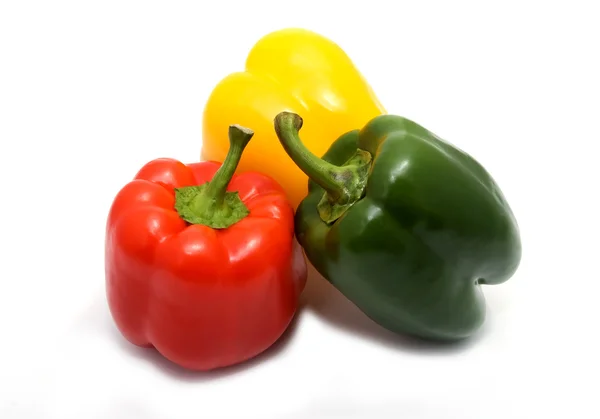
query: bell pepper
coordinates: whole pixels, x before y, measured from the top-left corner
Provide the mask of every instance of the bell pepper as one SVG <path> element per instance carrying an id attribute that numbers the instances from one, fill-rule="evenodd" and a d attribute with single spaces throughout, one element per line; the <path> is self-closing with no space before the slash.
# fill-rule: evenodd
<path id="1" fill-rule="evenodd" d="M 252 131 L 233 125 L 229 130 L 231 147 L 223 163 L 203 162 L 186 165 L 174 159 L 156 159 L 143 166 L 132 180 L 117 193 L 108 215 L 105 248 L 107 298 L 111 314 L 122 335 L 133 344 L 144 347 L 154 347 L 166 358 L 185 368 L 193 370 L 209 370 L 242 362 L 255 356 L 271 346 L 285 331 L 297 310 L 298 299 L 306 280 L 306 267 L 301 248 L 294 239 L 293 211 L 281 186 L 268 176 L 258 173 L 234 174 L 243 150 L 252 136 Z"/>
<path id="2" fill-rule="evenodd" d="M 314 32 L 302 29 L 290 28 L 270 33 L 260 39 L 251 49 L 245 63 L 245 70 L 228 75 L 215 86 L 205 105 L 202 121 L 203 137 L 200 159 L 221 161 L 227 152 L 226 127 L 233 122 L 252 127 L 256 135 L 241 159 L 239 171 L 260 171 L 272 177 L 283 186 L 294 209 L 307 192 L 307 177 L 302 171 L 290 162 L 279 144 L 273 129 L 273 119 L 282 109 L 303 114 L 308 138 L 306 145 L 313 153 L 320 155 L 325 152 L 335 138 L 359 124 L 364 124 L 373 117 L 386 112 L 372 90 L 345 52 L 332 41 Z"/>
<path id="3" fill-rule="evenodd" d="M 516 272 L 521 259 L 521 243 L 518 225 L 509 204 L 494 179 L 474 158 L 412 121 L 396 115 L 383 115 L 374 118 L 361 128 L 349 131 L 336 140 L 322 158 L 315 156 L 302 143 L 299 137 L 303 119 L 295 113 L 283 112 L 275 118 L 275 130 L 288 155 L 310 178 L 309 193 L 296 210 L 296 235 L 308 258 L 319 273 L 376 323 L 393 332 L 434 340 L 449 341 L 466 338 L 478 330 L 485 320 L 486 305 L 480 285 L 504 283 Z"/>

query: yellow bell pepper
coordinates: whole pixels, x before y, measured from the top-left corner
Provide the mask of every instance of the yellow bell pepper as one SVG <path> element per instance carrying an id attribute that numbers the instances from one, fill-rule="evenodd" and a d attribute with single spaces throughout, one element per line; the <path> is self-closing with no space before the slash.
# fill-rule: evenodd
<path id="1" fill-rule="evenodd" d="M 260 39 L 250 51 L 246 61 L 245 71 L 233 73 L 227 76 L 216 85 L 208 99 L 203 114 L 203 134 L 201 160 L 223 161 L 229 148 L 228 136 L 228 125 L 237 124 L 253 129 L 255 135 L 245 150 L 238 167 L 238 172 L 259 171 L 272 177 L 283 185 L 294 209 L 307 194 L 307 177 L 287 155 L 279 142 L 274 129 L 274 118 L 279 112 L 288 111 L 302 115 L 304 122 L 302 130 L 303 142 L 312 153 L 320 157 L 341 134 L 361 127 L 374 117 L 386 112 L 368 84 L 347 55 L 336 43 L 310 30 L 292 28 L 274 31 Z"/>

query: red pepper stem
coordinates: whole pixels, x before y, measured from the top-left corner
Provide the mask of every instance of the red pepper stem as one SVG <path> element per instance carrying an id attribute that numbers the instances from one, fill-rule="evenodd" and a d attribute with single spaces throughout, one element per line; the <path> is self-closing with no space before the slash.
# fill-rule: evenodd
<path id="1" fill-rule="evenodd" d="M 229 128 L 229 137 L 230 147 L 225 159 L 213 178 L 208 184 L 204 193 L 203 200 L 212 200 L 215 206 L 221 206 L 225 198 L 228 186 L 236 170 L 244 150 L 254 134 L 253 130 L 237 125 L 231 125 Z"/>
<path id="2" fill-rule="evenodd" d="M 240 221 L 249 214 L 249 210 L 236 192 L 228 192 L 227 188 L 238 166 L 244 150 L 250 140 L 254 134 L 252 130 L 238 125 L 230 125 L 229 133 L 230 148 L 221 166 L 214 175 L 212 180 L 202 185 L 184 187 L 175 189 L 175 208 L 182 219 L 191 224 L 198 224 L 217 229 L 224 229 Z"/>

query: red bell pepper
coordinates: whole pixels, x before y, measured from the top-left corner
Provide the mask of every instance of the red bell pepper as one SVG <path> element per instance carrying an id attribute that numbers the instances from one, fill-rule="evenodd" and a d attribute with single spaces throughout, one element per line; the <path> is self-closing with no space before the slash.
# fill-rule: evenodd
<path id="1" fill-rule="evenodd" d="M 110 312 L 121 334 L 133 344 L 144 347 L 154 347 L 166 358 L 187 369 L 206 370 L 236 364 L 256 356 L 274 343 L 287 328 L 297 309 L 299 296 L 306 283 L 306 264 L 300 247 L 294 240 L 293 210 L 282 187 L 271 178 L 259 173 L 234 174 L 243 150 L 254 133 L 246 128 L 230 126 L 230 150 L 222 165 L 216 162 L 203 162 L 186 165 L 174 159 L 159 159 L 149 162 L 116 195 L 108 216 L 105 247 L 106 289 Z"/>

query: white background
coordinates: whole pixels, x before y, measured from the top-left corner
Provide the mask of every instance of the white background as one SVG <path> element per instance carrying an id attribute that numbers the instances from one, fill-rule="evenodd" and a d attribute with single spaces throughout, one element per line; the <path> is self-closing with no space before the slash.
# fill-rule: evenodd
<path id="1" fill-rule="evenodd" d="M 49 419 L 320 418 L 435 418 L 600 417 L 598 396 L 599 240 L 597 196 L 600 192 L 596 150 L 600 139 L 600 28 L 593 1 L 438 2 L 422 1 L 299 2 L 156 1 L 2 1 L 0 5 L 0 168 L 1 180 L 0 417 Z M 221 373 L 197 374 L 182 372 L 150 351 L 134 348 L 121 338 L 112 322 L 105 302 L 103 254 L 105 217 L 115 193 L 146 161 L 163 155 L 190 162 L 198 159 L 201 142 L 201 111 L 211 88 L 228 73 L 242 68 L 248 49 L 265 33 L 291 25 L 315 30 L 337 42 L 359 67 L 388 111 L 413 119 L 475 156 L 494 176 L 514 209 L 522 231 L 523 259 L 518 273 L 506 284 L 485 288 L 489 314 L 484 330 L 468 343 L 452 348 L 438 348 L 391 336 L 368 320 L 320 279 L 311 277 L 295 327 L 274 348 L 256 360 Z"/>

